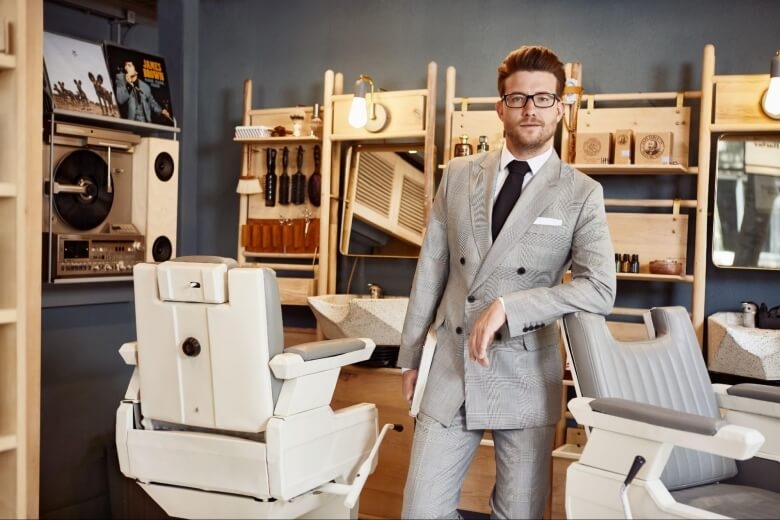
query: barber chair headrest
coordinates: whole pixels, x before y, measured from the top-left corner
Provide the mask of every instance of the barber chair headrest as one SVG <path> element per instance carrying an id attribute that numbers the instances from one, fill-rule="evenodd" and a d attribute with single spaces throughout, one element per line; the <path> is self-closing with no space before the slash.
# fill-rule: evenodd
<path id="1" fill-rule="evenodd" d="M 157 268 L 160 299 L 164 301 L 173 301 L 218 304 L 229 301 L 227 275 L 227 270 L 238 266 L 237 262 L 230 258 L 211 256 L 185 256 L 161 263 Z"/>

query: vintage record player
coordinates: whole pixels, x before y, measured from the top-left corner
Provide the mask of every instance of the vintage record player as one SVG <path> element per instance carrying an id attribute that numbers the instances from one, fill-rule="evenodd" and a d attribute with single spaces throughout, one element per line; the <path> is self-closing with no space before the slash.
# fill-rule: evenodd
<path id="1" fill-rule="evenodd" d="M 120 277 L 131 278 L 133 266 L 145 258 L 144 236 L 132 222 L 133 200 L 133 147 L 140 142 L 140 137 L 130 132 L 91 127 L 67 123 L 55 123 L 47 134 L 48 146 L 44 147 L 44 168 L 43 277 L 47 282 L 68 281 L 111 280 Z"/>

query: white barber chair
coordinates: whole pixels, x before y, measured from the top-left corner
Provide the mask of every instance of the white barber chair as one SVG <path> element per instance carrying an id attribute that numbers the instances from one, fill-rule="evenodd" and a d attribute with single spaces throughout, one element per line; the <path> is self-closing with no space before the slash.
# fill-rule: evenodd
<path id="1" fill-rule="evenodd" d="M 283 349 L 283 331 L 277 283 L 273 270 L 237 267 L 234 260 L 212 257 L 185 257 L 159 264 L 137 264 L 134 269 L 134 282 L 137 341 L 124 344 L 119 351 L 127 363 L 135 366 L 127 392 L 117 411 L 116 438 L 121 473 L 133 479 L 171 516 L 186 518 L 357 518 L 357 499 L 367 476 L 375 468 L 377 451 L 386 431 L 397 426 L 388 423 L 378 435 L 376 406 L 364 403 L 333 411 L 330 404 L 341 366 L 369 359 L 375 345 L 372 340 L 354 338 L 307 343 Z"/>
<path id="2" fill-rule="evenodd" d="M 579 396 L 568 403 L 576 421 L 591 430 L 579 461 L 568 466 L 564 504 L 569 518 L 780 518 L 780 388 L 754 384 L 724 385 L 711 383 L 687 311 L 681 307 L 652 308 L 652 339 L 628 342 L 614 340 L 602 316 L 579 312 L 563 317 L 572 368 Z"/>

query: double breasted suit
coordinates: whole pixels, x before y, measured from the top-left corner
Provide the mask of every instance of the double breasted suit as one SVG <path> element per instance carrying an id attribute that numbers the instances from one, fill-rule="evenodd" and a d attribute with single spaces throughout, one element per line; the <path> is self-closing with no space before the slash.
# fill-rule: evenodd
<path id="1" fill-rule="evenodd" d="M 465 403 L 467 429 L 520 429 L 553 424 L 559 420 L 562 364 L 560 359 L 558 317 L 579 310 L 608 314 L 614 302 L 615 288 L 614 253 L 606 221 L 602 188 L 598 183 L 561 161 L 555 151 L 525 188 L 494 242 L 491 237 L 491 221 L 501 150 L 451 160 L 444 173 L 435 198 L 419 258 L 402 335 L 398 367 L 418 368 L 427 329 L 432 325 L 437 334 L 437 343 L 420 411 L 447 426 Z M 506 319 L 488 350 L 489 366 L 482 366 L 468 357 L 468 335 L 478 317 L 498 296 L 504 299 Z M 559 283 L 570 267 L 572 280 L 566 284 Z"/>

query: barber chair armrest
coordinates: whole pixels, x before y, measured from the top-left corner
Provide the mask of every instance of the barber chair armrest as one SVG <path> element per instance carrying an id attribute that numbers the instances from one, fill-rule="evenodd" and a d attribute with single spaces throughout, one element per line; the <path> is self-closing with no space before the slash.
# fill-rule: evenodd
<path id="1" fill-rule="evenodd" d="M 580 424 L 654 442 L 674 445 L 741 460 L 753 457 L 764 442 L 764 436 L 757 430 L 736 425 L 723 421 L 637 402 L 612 398 L 593 399 L 584 397 L 572 399 L 569 403 L 569 408 L 572 412 L 576 421 Z"/>
<path id="2" fill-rule="evenodd" d="M 735 385 L 713 384 L 713 389 L 718 400 L 718 405 L 722 408 L 746 413 L 762 415 L 780 419 L 780 387 L 766 385 L 745 383 Z"/>
<path id="3" fill-rule="evenodd" d="M 286 348 L 284 352 L 275 356 L 269 363 L 275 377 L 286 380 L 324 371 L 367 360 L 371 355 L 375 347 L 374 341 L 368 338 L 343 338 L 305 343 Z"/>

